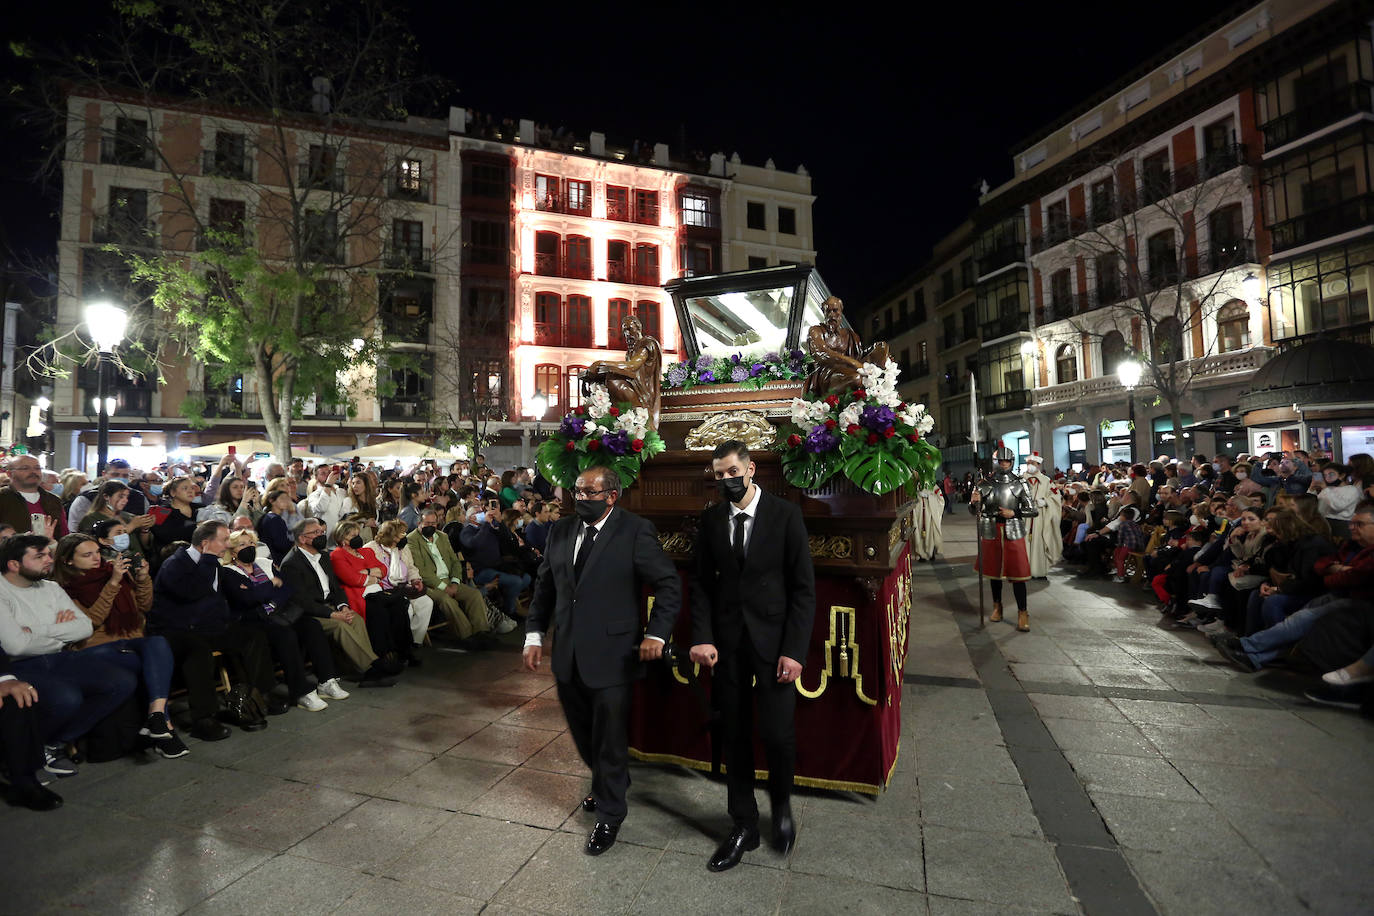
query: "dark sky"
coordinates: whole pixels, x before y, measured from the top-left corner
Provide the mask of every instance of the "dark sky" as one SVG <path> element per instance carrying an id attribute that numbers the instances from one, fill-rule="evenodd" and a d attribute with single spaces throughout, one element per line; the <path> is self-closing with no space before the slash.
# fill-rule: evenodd
<path id="1" fill-rule="evenodd" d="M 685 130 L 687 148 L 740 154 L 745 162 L 761 164 L 770 156 L 782 170 L 804 163 L 813 177 L 818 263 L 830 288 L 858 306 L 922 263 L 934 242 L 958 224 L 974 206 L 980 178 L 995 186 L 1011 176 L 1010 146 L 1236 3 L 1217 0 L 1156 0 L 1148 5 L 1084 2 L 1051 5 L 983 3 L 920 4 L 920 16 L 833 6 L 844 16 L 741 13 L 742 6 L 676 5 L 667 11 L 612 12 L 606 5 L 559 5 L 553 13 L 502 4 L 416 3 L 413 23 L 429 65 L 459 87 L 453 103 L 493 114 L 566 126 L 579 134 L 599 129 L 615 140 L 677 143 Z M 8 248 L 50 253 L 57 235 L 56 196 L 31 182 L 32 139 L 8 125 L 0 134 L 0 215 Z M 41 4 L 12 4 L 5 14 L 8 34 L 79 43 L 80 31 L 54 31 L 91 21 L 76 10 L 93 2 L 64 3 L 60 18 Z"/>

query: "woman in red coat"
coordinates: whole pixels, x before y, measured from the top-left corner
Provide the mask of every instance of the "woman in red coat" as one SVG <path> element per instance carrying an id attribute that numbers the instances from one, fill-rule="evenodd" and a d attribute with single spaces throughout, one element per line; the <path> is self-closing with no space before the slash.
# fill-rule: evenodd
<path id="1" fill-rule="evenodd" d="M 385 590 L 381 584 L 386 575 L 386 567 L 369 548 L 364 547 L 360 527 L 356 522 L 347 520 L 336 526 L 333 536 L 337 547 L 329 553 L 329 559 L 352 610 L 364 618 L 374 651 L 383 658 L 392 657 L 403 660 L 413 668 L 421 664 L 411 639 L 408 601 L 398 593 Z"/>

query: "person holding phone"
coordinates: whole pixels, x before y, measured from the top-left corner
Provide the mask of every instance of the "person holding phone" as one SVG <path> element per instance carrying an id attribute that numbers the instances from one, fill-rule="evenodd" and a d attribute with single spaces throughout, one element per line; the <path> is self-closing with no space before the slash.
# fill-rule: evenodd
<path id="1" fill-rule="evenodd" d="M 12 456 L 7 465 L 11 485 L 0 490 L 0 520 L 13 526 L 17 532 L 27 532 L 55 538 L 69 533 L 68 519 L 60 498 L 40 487 L 41 467 L 37 459 L 30 455 Z"/>

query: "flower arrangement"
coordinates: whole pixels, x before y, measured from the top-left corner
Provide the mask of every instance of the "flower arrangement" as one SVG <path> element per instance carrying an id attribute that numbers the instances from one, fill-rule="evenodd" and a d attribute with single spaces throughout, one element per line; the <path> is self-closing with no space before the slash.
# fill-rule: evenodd
<path id="1" fill-rule="evenodd" d="M 535 458 L 540 473 L 554 485 L 571 488 L 579 474 L 588 467 L 603 465 L 613 468 L 619 476 L 623 487 L 628 487 L 638 478 L 643 461 L 665 450 L 665 444 L 657 432 L 649 428 L 648 410 L 625 403 L 613 405 L 605 385 L 592 385 L 586 402 L 564 416 L 556 433 L 537 448 Z"/>
<path id="2" fill-rule="evenodd" d="M 780 450 L 784 474 L 789 483 L 803 489 L 816 488 L 841 471 L 861 489 L 879 496 L 898 489 L 915 477 L 921 487 L 932 487 L 941 461 L 940 452 L 923 438 L 935 425 L 922 404 L 911 405 L 902 401 L 896 391 L 899 369 L 890 359 L 883 368 L 869 363 L 860 369 L 862 387 L 820 399 L 793 399 L 790 425 L 783 428 L 786 438 Z"/>
<path id="3" fill-rule="evenodd" d="M 669 364 L 661 384 L 664 390 L 689 390 L 700 385 L 719 384 L 735 384 L 745 388 L 757 390 L 769 381 L 801 379 L 810 374 L 813 358 L 799 348 L 762 354 L 735 353 L 728 357 L 714 357 L 703 354 L 692 361 Z"/>

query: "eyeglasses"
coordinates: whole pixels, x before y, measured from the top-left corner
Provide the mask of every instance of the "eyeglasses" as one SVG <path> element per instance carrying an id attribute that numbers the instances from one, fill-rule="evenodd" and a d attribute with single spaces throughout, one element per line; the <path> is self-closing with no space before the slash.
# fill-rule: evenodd
<path id="1" fill-rule="evenodd" d="M 581 488 L 574 488 L 573 492 L 575 497 L 579 499 L 585 499 L 592 498 L 612 492 L 604 489 L 592 490 Z"/>

